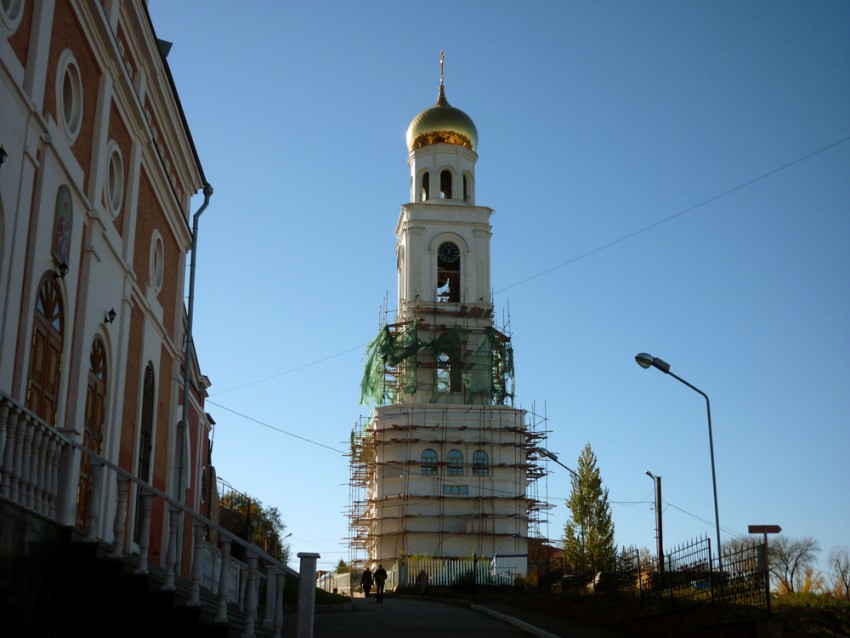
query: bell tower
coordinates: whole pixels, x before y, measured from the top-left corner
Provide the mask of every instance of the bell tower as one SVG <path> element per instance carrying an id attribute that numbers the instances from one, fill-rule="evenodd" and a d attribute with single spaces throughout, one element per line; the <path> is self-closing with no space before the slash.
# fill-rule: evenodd
<path id="1" fill-rule="evenodd" d="M 513 556 L 524 576 L 531 516 L 538 503 L 527 495 L 527 486 L 539 476 L 530 457 L 540 435 L 528 429 L 525 410 L 513 407 L 513 353 L 509 334 L 494 325 L 490 273 L 491 208 L 477 205 L 475 172 L 479 134 L 471 117 L 447 102 L 441 53 L 439 94 L 436 103 L 414 117 L 406 132 L 407 160 L 410 171 L 410 201 L 402 206 L 395 230 L 398 283 L 398 313 L 395 322 L 385 324 L 368 348 L 362 385 L 362 403 L 375 406 L 368 422 L 351 432 L 351 481 L 358 493 L 351 509 L 352 549 L 371 562 L 402 566 L 406 556 L 419 555 L 450 561 L 468 557 Z"/>

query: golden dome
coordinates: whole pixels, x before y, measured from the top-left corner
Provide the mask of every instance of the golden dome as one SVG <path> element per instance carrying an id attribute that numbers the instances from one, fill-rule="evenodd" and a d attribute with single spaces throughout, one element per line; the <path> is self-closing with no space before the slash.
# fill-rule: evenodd
<path id="1" fill-rule="evenodd" d="M 478 136 L 476 126 L 466 113 L 449 105 L 445 97 L 444 87 L 441 82 L 438 100 L 435 105 L 419 113 L 412 121 L 408 128 L 406 135 L 406 141 L 409 152 L 427 145 L 436 144 L 452 144 L 462 146 L 475 152 L 478 142 Z"/>

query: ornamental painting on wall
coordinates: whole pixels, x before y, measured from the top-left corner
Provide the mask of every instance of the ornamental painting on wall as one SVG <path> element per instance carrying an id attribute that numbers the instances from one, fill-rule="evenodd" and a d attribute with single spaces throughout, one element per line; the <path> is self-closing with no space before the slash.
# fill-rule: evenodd
<path id="1" fill-rule="evenodd" d="M 61 185 L 57 195 L 54 220 L 52 250 L 51 248 L 51 254 L 58 264 L 68 264 L 70 251 L 73 213 L 72 212 L 72 203 L 70 190 L 67 185 Z"/>

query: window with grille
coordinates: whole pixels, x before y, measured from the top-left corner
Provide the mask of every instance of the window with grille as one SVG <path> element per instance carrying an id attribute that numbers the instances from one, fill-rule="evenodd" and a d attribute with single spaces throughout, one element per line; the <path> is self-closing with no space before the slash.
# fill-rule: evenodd
<path id="1" fill-rule="evenodd" d="M 421 469 L 421 474 L 428 476 L 437 474 L 437 463 L 438 457 L 436 452 L 432 449 L 427 449 L 422 452 L 420 459 Z"/>
<path id="2" fill-rule="evenodd" d="M 449 451 L 446 458 L 447 464 L 447 475 L 452 476 L 463 476 L 463 456 L 462 451 L 455 449 Z"/>
<path id="3" fill-rule="evenodd" d="M 489 460 L 487 452 L 483 450 L 477 450 L 473 453 L 472 460 L 472 471 L 473 475 L 484 476 L 489 476 Z"/>

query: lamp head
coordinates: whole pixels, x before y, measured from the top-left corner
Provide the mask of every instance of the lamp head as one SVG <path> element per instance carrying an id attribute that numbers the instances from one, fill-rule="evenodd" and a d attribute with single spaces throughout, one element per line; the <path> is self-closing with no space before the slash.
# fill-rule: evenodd
<path id="1" fill-rule="evenodd" d="M 105 323 L 107 323 L 111 324 L 114 320 L 117 314 L 113 307 L 110 311 L 106 313 L 105 319 Z"/>
<path id="2" fill-rule="evenodd" d="M 558 461 L 557 455 L 542 447 L 538 447 L 534 450 L 541 455 L 550 459 L 556 462 Z"/>
<path id="3" fill-rule="evenodd" d="M 651 471 L 646 471 L 646 475 L 651 478 L 654 479 L 656 479 L 655 478 Z"/>
<path id="4" fill-rule="evenodd" d="M 646 353 L 640 353 L 634 357 L 639 366 L 647 370 L 652 364 L 653 357 Z"/>
<path id="5" fill-rule="evenodd" d="M 642 368 L 646 369 L 650 367 L 654 367 L 665 373 L 669 373 L 670 365 L 664 361 L 647 353 L 640 353 L 634 357 L 636 361 Z"/>

